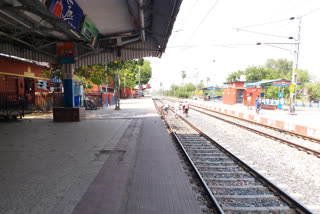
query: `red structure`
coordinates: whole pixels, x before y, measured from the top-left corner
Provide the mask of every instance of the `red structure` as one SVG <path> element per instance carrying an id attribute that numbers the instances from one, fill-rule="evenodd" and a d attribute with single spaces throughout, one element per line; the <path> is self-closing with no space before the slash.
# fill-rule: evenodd
<path id="1" fill-rule="evenodd" d="M 224 83 L 223 96 L 223 104 L 227 104 L 231 105 L 238 104 L 242 104 L 247 105 L 247 95 L 251 93 L 251 104 L 249 105 L 253 106 L 254 105 L 254 101 L 261 92 L 261 88 L 255 86 L 252 88 L 247 87 L 246 85 L 253 82 L 238 81 L 236 82 L 228 82 Z"/>
<path id="2" fill-rule="evenodd" d="M 49 107 L 48 102 L 52 104 L 52 94 L 49 94 L 50 90 L 50 79 L 41 76 L 41 73 L 46 70 L 46 67 L 42 66 L 29 62 L 23 61 L 16 59 L 4 56 L 0 56 L 0 96 L 2 100 L 7 99 L 10 103 L 19 98 L 23 98 L 25 100 L 26 108 L 30 107 L 30 110 L 34 110 L 34 108 L 46 108 L 47 111 Z"/>

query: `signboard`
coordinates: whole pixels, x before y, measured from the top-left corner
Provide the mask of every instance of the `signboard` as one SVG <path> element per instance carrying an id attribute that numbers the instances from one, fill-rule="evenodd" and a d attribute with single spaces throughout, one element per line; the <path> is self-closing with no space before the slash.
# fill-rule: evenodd
<path id="1" fill-rule="evenodd" d="M 47 90 L 48 88 L 48 81 L 44 80 L 37 80 L 36 83 L 37 89 Z"/>
<path id="2" fill-rule="evenodd" d="M 295 89 L 295 88 L 294 84 L 291 84 L 289 88 L 290 92 L 293 93 Z"/>
<path id="3" fill-rule="evenodd" d="M 83 13 L 82 9 L 79 6 L 74 0 L 52 0 L 50 5 L 49 10 L 52 13 L 58 18 L 69 25 L 71 29 L 75 30 L 76 32 L 79 27 L 79 26 Z"/>
<path id="4" fill-rule="evenodd" d="M 277 82 L 273 82 L 272 85 L 273 86 L 290 86 L 291 82 L 287 81 L 275 81 Z"/>
<path id="5" fill-rule="evenodd" d="M 85 18 L 81 32 L 81 35 L 88 41 L 89 41 L 91 46 L 95 46 L 99 32 L 98 30 L 92 22 L 88 17 L 87 15 Z"/>
<path id="6" fill-rule="evenodd" d="M 264 93 L 263 92 L 260 94 L 262 98 L 263 96 L 264 98 Z"/>
<path id="7" fill-rule="evenodd" d="M 73 64 L 75 63 L 74 56 L 74 52 L 73 43 L 71 42 L 58 42 L 56 43 L 57 49 L 57 53 L 59 64 Z"/>
<path id="8" fill-rule="evenodd" d="M 278 98 L 283 98 L 283 93 L 278 93 Z"/>
<path id="9" fill-rule="evenodd" d="M 200 90 L 196 90 L 195 93 L 197 95 L 202 95 L 202 91 Z"/>
<path id="10" fill-rule="evenodd" d="M 59 78 L 55 76 L 56 77 L 51 77 L 50 80 L 51 83 L 62 83 L 62 80 Z"/>

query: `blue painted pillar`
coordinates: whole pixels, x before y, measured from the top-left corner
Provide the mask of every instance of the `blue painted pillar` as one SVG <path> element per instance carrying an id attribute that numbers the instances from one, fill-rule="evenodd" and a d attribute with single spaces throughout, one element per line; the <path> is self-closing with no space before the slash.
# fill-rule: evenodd
<path id="1" fill-rule="evenodd" d="M 63 79 L 64 93 L 64 107 L 71 107 L 71 108 L 75 107 L 74 102 L 74 85 L 73 74 L 74 64 L 64 64 L 63 67 L 64 81 Z"/>

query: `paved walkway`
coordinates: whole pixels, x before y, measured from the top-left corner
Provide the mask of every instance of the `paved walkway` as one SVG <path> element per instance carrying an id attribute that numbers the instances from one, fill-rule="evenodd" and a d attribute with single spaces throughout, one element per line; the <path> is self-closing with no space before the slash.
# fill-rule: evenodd
<path id="1" fill-rule="evenodd" d="M 1 213 L 12 214 L 20 213 L 47 214 L 118 213 L 138 214 L 151 213 L 157 214 L 164 213 L 172 214 L 181 213 L 188 213 L 192 214 L 201 213 L 195 194 L 192 190 L 188 178 L 184 172 L 170 137 L 154 108 L 151 98 L 139 99 L 121 100 L 121 111 L 115 111 L 112 107 L 95 111 L 87 111 L 87 119 L 81 122 L 65 123 L 53 123 L 50 114 L 46 117 L 34 115 L 17 122 L 0 122 L 0 201 Z"/>

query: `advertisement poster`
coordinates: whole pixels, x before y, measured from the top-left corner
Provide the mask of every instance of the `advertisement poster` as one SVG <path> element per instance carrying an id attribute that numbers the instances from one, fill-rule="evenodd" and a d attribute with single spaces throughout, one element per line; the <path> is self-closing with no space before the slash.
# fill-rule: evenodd
<path id="1" fill-rule="evenodd" d="M 69 25 L 72 29 L 76 31 L 79 27 L 80 22 L 83 14 L 82 10 L 74 0 L 52 0 L 50 5 L 49 10 L 52 13 L 61 20 Z"/>
<path id="2" fill-rule="evenodd" d="M 91 46 L 95 46 L 99 32 L 98 30 L 92 22 L 88 17 L 87 15 L 85 18 L 81 32 L 81 35 L 88 41 L 89 41 Z"/>
<path id="3" fill-rule="evenodd" d="M 74 56 L 74 50 L 73 43 L 71 42 L 57 42 L 56 45 L 57 49 L 57 53 L 59 64 L 73 64 L 75 63 Z"/>

